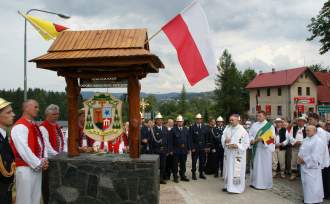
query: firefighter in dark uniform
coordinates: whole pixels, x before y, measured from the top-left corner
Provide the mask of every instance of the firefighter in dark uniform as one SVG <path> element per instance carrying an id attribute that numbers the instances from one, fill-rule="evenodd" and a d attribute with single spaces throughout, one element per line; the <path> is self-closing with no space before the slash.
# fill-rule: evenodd
<path id="1" fill-rule="evenodd" d="M 172 145 L 174 157 L 174 161 L 173 165 L 174 169 L 173 175 L 174 173 L 174 182 L 178 183 L 178 170 L 181 179 L 181 181 L 185 181 L 188 182 L 189 180 L 186 176 L 185 174 L 186 170 L 186 166 L 187 156 L 189 153 L 191 149 L 191 142 L 190 138 L 189 129 L 186 127 L 184 127 L 184 123 L 183 116 L 179 115 L 176 120 L 176 126 L 173 127 L 171 131 Z M 177 169 L 180 167 L 180 170 Z"/>
<path id="2" fill-rule="evenodd" d="M 223 164 L 224 154 L 224 150 L 221 143 L 221 139 L 225 128 L 223 117 L 219 116 L 216 121 L 216 126 L 211 129 L 212 146 L 212 150 L 211 151 L 216 153 L 215 162 L 216 163 L 215 168 L 216 166 L 215 175 L 213 176 L 218 177 L 219 175 L 219 169 L 221 173 L 220 174 L 222 178 L 223 172 Z"/>
<path id="3" fill-rule="evenodd" d="M 193 180 L 197 180 L 196 173 L 196 168 L 197 160 L 199 160 L 199 177 L 202 179 L 206 179 L 205 174 L 204 176 L 204 171 L 206 160 L 206 155 L 209 150 L 209 145 L 210 137 L 209 130 L 203 123 L 203 119 L 201 115 L 202 114 L 197 114 L 195 118 L 196 119 L 196 123 L 191 126 L 190 129 L 190 134 L 192 142 L 191 152 L 192 164 L 192 178 Z"/>
<path id="4" fill-rule="evenodd" d="M 0 204 L 12 204 L 12 188 L 14 180 L 14 174 L 15 170 L 14 157 L 11 149 L 9 144 L 10 136 L 9 129 L 12 125 L 14 121 L 14 117 L 15 115 L 12 110 L 11 103 L 1 98 L 0 99 Z"/>
<path id="5" fill-rule="evenodd" d="M 160 167 L 160 184 L 166 184 L 166 181 L 164 180 L 166 165 L 166 157 L 169 153 L 169 150 L 173 149 L 168 145 L 170 145 L 170 141 L 168 139 L 168 135 L 169 133 L 167 129 L 163 124 L 163 120 L 162 114 L 158 113 L 155 118 L 155 125 L 152 129 L 151 132 L 150 147 L 152 154 L 157 154 L 159 155 Z"/>

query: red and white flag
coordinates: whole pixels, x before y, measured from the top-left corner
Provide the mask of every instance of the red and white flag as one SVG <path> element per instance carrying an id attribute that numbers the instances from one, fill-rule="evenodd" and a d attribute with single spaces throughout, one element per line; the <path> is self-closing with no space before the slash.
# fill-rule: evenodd
<path id="1" fill-rule="evenodd" d="M 177 52 L 178 59 L 189 82 L 193 86 L 198 82 L 216 71 L 216 61 L 210 39 L 210 31 L 207 19 L 205 14 L 201 6 L 197 1 L 193 1 L 192 3 L 163 27 L 162 29 L 170 41 L 174 46 Z"/>

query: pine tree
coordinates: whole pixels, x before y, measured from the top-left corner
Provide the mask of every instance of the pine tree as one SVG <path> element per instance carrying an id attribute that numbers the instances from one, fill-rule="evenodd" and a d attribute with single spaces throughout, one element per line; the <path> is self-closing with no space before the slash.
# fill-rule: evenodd
<path id="1" fill-rule="evenodd" d="M 113 128 L 114 129 L 120 129 L 121 127 L 120 120 L 117 108 L 115 111 L 114 121 Z"/>
<path id="2" fill-rule="evenodd" d="M 242 79 L 240 71 L 236 68 L 236 64 L 233 61 L 230 53 L 226 49 L 220 58 L 219 63 L 217 67 L 218 68 L 218 72 L 215 83 L 216 84 L 216 88 L 214 92 L 215 101 L 215 109 L 217 113 L 222 115 L 223 117 L 227 118 L 233 113 L 237 113 L 242 114 L 245 110 L 241 102 L 241 95 L 243 87 L 242 86 Z"/>
<path id="3" fill-rule="evenodd" d="M 87 119 L 86 123 L 86 127 L 84 128 L 89 129 L 93 129 L 93 127 L 91 115 L 90 109 L 88 107 Z"/>
<path id="4" fill-rule="evenodd" d="M 182 88 L 178 103 L 178 110 L 179 114 L 184 115 L 185 115 L 188 109 L 188 103 L 186 89 L 184 85 L 183 84 Z"/>

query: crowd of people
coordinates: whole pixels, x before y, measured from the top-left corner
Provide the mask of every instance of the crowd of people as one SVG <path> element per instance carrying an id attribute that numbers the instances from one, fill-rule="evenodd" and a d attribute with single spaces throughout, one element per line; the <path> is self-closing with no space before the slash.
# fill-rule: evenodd
<path id="1" fill-rule="evenodd" d="M 159 154 L 160 174 L 160 184 L 164 184 L 173 177 L 174 183 L 191 181 L 186 173 L 188 155 L 191 157 L 191 180 L 207 179 L 206 174 L 211 174 L 224 180 L 223 192 L 232 193 L 244 193 L 246 183 L 246 175 L 250 173 L 250 187 L 257 189 L 268 189 L 272 188 L 274 177 L 288 178 L 292 180 L 301 178 L 305 203 L 319 203 L 330 196 L 330 161 L 329 157 L 330 139 L 330 123 L 321 123 L 316 113 L 311 113 L 306 117 L 299 117 L 292 123 L 279 118 L 268 122 L 265 111 L 260 111 L 257 115 L 257 121 L 252 124 L 248 121 L 243 124 L 238 114 L 231 114 L 228 125 L 221 116 L 205 123 L 201 114 L 196 115 L 194 124 L 190 125 L 186 124 L 182 115 L 178 115 L 175 121 L 169 118 L 165 124 L 161 113 L 157 114 L 154 120 L 145 121 L 141 113 L 141 154 Z M 14 124 L 14 114 L 10 102 L 0 98 L 0 202 L 6 204 L 12 203 L 12 191 L 15 175 L 16 199 L 16 204 L 39 204 L 42 197 L 44 203 L 48 204 L 48 158 L 67 151 L 67 136 L 57 122 L 60 115 L 59 107 L 53 104 L 49 105 L 44 112 L 46 120 L 37 123 L 33 120 L 39 115 L 39 106 L 36 100 L 26 100 L 22 106 L 22 115 Z M 78 149 L 83 152 L 91 152 L 98 151 L 113 153 L 124 153 L 129 151 L 128 123 L 125 124 L 124 132 L 116 140 L 107 142 L 94 141 L 83 133 L 85 118 L 84 110 L 80 110 L 78 124 L 80 136 Z"/>
<path id="2" fill-rule="evenodd" d="M 250 187 L 261 190 L 273 188 L 273 178 L 280 176 L 283 180 L 287 177 L 292 181 L 300 177 L 303 185 L 304 203 L 319 203 L 330 198 L 330 169 L 329 165 L 330 137 L 330 122 L 324 123 L 319 121 L 319 114 L 311 113 L 307 116 L 301 116 L 291 123 L 281 118 L 277 118 L 273 121 L 267 121 L 265 111 L 260 111 L 257 115 L 257 121 L 252 124 L 249 120 L 243 124 L 238 114 L 230 115 L 229 124 L 225 124 L 224 119 L 220 116 L 216 119 L 211 119 L 205 125 L 201 114 L 196 114 L 194 125 L 185 125 L 183 116 L 179 115 L 176 120 L 170 119 L 165 123 L 161 114 L 156 114 L 155 121 L 151 120 L 145 121 L 142 115 L 141 134 L 141 148 L 143 154 L 158 154 L 160 159 L 160 184 L 165 184 L 173 175 L 173 181 L 177 183 L 180 181 L 189 182 L 186 172 L 187 156 L 191 156 L 192 165 L 191 172 L 191 180 L 206 179 L 205 174 L 213 174 L 215 178 L 221 176 L 224 180 L 223 191 L 231 193 L 243 193 L 245 189 L 246 174 L 250 174 Z M 198 160 L 198 177 L 196 176 Z"/>

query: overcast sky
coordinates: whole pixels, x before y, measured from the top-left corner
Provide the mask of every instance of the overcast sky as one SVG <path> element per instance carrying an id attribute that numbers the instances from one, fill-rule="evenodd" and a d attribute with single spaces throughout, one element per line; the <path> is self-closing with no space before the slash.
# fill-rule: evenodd
<path id="1" fill-rule="evenodd" d="M 318 63 L 329 67 L 330 63 L 329 53 L 318 55 L 319 44 L 317 41 L 307 43 L 305 39 L 309 36 L 306 26 L 310 23 L 310 18 L 316 15 L 322 6 L 325 0 L 219 0 L 200 0 L 208 18 L 212 35 L 212 40 L 215 53 L 218 58 L 226 47 L 232 55 L 239 69 L 243 70 L 249 67 L 266 72 L 272 68 L 281 69 Z M 2 0 L 0 10 L 0 22 L 1 26 L 0 39 L 0 51 L 1 73 L 0 89 L 4 89 L 23 87 L 23 49 L 24 21 L 22 17 L 17 14 L 17 10 L 24 12 L 31 8 L 37 8 L 60 12 L 72 16 L 67 20 L 40 13 L 34 13 L 34 15 L 68 27 L 73 30 L 96 29 L 131 28 L 147 27 L 150 36 L 185 7 L 191 0 L 85 0 Z M 141 81 L 142 91 L 153 93 L 179 92 L 184 83 L 188 91 L 196 92 L 203 91 L 210 91 L 214 89 L 214 76 L 210 76 L 193 87 L 189 85 L 179 64 L 174 49 L 162 32 L 150 42 L 151 51 L 160 57 L 166 68 L 157 74 L 151 74 Z M 65 83 L 63 78 L 57 77 L 55 72 L 36 69 L 34 63 L 28 63 L 28 86 L 34 88 L 38 87 L 50 90 L 64 91 Z M 44 41 L 29 24 L 28 29 L 28 60 L 45 53 L 51 44 L 51 42 Z"/>

